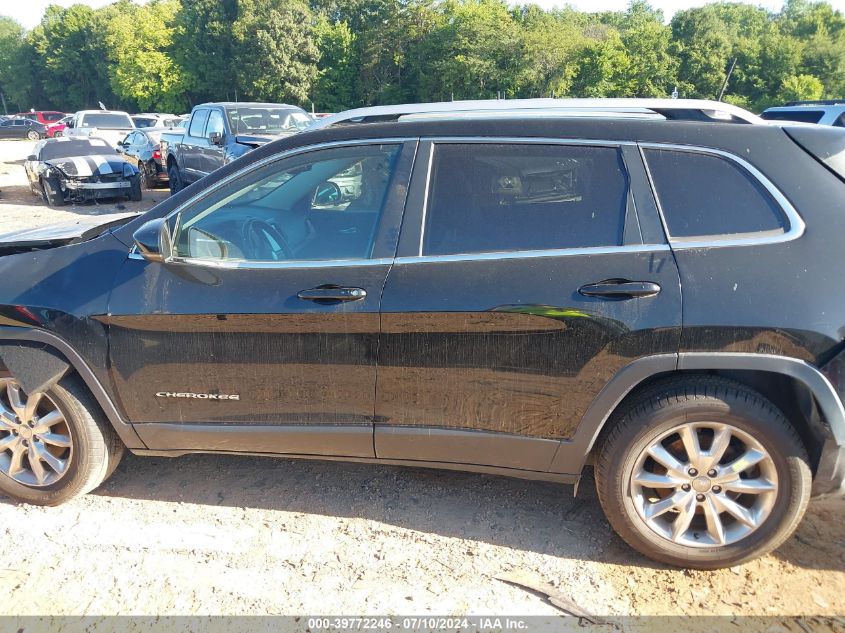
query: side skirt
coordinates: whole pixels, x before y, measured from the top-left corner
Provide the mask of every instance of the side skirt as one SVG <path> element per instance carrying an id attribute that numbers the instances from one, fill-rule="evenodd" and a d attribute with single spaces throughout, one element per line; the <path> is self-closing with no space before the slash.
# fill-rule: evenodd
<path id="1" fill-rule="evenodd" d="M 208 454 L 250 456 L 257 457 L 277 457 L 295 459 L 304 459 L 408 467 L 456 471 L 476 473 L 530 480 L 545 481 L 578 486 L 580 475 L 564 474 L 468 464 L 425 461 L 320 455 L 267 453 L 263 452 L 192 450 L 162 450 L 132 449 L 132 453 L 139 456 L 164 457 L 177 457 L 190 454 Z"/>

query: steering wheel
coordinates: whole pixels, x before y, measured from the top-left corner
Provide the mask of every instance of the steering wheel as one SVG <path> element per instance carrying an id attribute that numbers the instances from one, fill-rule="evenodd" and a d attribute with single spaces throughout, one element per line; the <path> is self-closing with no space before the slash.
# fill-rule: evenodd
<path id="1" fill-rule="evenodd" d="M 249 254 L 250 258 L 261 261 L 268 261 L 291 260 L 295 258 L 293 252 L 286 239 L 278 229 L 268 222 L 260 219 L 250 218 L 244 223 L 242 231 L 244 242 L 244 252 Z"/>

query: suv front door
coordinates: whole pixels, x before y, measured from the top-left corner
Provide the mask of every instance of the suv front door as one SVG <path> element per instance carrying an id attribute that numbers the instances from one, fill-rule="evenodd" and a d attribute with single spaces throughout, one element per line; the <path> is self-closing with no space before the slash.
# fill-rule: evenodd
<path id="1" fill-rule="evenodd" d="M 681 326 L 681 302 L 678 271 L 664 236 L 637 147 L 631 144 L 595 144 L 548 140 L 495 140 L 423 142 L 414 173 L 396 262 L 389 274 L 384 290 L 376 410 L 375 447 L 379 458 L 487 465 L 532 471 L 548 471 L 562 441 L 571 440 L 585 411 L 605 384 L 626 364 L 642 356 L 677 353 Z M 566 464 L 556 463 L 554 472 L 566 472 Z"/>
<path id="2" fill-rule="evenodd" d="M 372 428 L 381 289 L 394 256 L 415 141 L 347 144 L 297 153 L 246 171 L 239 177 L 200 195 L 169 221 L 174 225 L 174 258 L 164 265 L 130 257 L 119 273 L 110 303 L 110 358 L 114 383 L 127 417 L 150 448 L 218 450 L 373 457 Z M 356 196 L 340 196 L 332 178 L 360 165 L 361 181 Z"/>

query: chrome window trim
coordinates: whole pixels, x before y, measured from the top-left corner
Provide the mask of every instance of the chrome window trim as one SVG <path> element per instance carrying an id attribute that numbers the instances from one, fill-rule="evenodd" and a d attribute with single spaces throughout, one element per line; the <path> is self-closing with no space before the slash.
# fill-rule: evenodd
<path id="1" fill-rule="evenodd" d="M 388 265 L 393 263 L 393 258 L 334 260 L 306 260 L 272 261 L 228 260 L 206 260 L 195 258 L 171 257 L 166 263 L 196 266 L 218 269 L 240 270 L 245 269 L 303 269 L 349 267 L 358 267 Z"/>
<path id="2" fill-rule="evenodd" d="M 430 255 L 397 257 L 394 261 L 395 265 L 439 262 L 454 262 L 528 259 L 558 257 L 637 253 L 667 252 L 671 250 L 669 244 L 653 244 L 647 245 L 637 244 L 635 245 L 605 246 L 577 248 L 492 252 L 442 255 Z"/>
<path id="3" fill-rule="evenodd" d="M 759 170 L 743 158 L 723 150 L 698 146 L 658 143 L 639 143 L 640 151 L 661 221 L 669 243 L 674 250 L 685 250 L 784 243 L 800 238 L 805 233 L 806 225 L 798 212 L 779 189 Z M 771 196 L 779 207 L 788 224 L 788 229 L 732 234 L 683 237 L 672 237 L 666 219 L 645 153 L 647 149 L 677 151 L 717 156 L 734 163 L 759 182 Z"/>
<path id="4" fill-rule="evenodd" d="M 318 150 L 349 146 L 402 144 L 419 140 L 416 136 L 402 137 L 355 139 L 340 141 L 331 141 L 294 148 L 264 158 L 248 165 L 220 180 L 174 209 L 164 218 L 168 220 L 179 215 L 189 206 L 194 204 L 235 180 L 248 173 L 289 157 Z M 170 256 L 164 262 L 220 269 L 251 269 L 318 268 L 383 265 L 392 262 L 392 259 L 309 260 L 268 261 L 236 260 L 223 260 L 219 261 L 185 257 Z M 130 251 L 130 258 L 135 258 Z M 138 258 L 143 258 L 138 253 Z"/>

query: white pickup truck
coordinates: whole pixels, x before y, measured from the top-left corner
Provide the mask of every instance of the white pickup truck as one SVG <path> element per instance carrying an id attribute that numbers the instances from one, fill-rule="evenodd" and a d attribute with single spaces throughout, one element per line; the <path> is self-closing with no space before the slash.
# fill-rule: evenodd
<path id="1" fill-rule="evenodd" d="M 65 136 L 72 137 L 96 137 L 104 140 L 116 148 L 118 143 L 124 139 L 129 132 L 136 128 L 130 116 L 126 112 L 118 111 L 94 110 L 84 110 L 76 112 L 68 123 L 65 132 Z"/>

